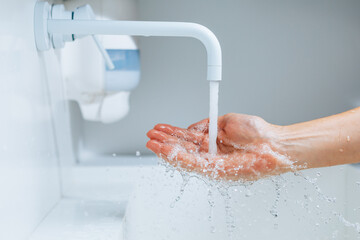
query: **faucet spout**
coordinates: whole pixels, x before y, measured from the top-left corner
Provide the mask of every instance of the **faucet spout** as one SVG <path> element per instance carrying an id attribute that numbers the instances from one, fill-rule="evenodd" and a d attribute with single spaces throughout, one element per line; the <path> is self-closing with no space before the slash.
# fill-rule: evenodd
<path id="1" fill-rule="evenodd" d="M 207 52 L 207 80 L 212 81 L 220 81 L 222 73 L 222 57 L 221 48 L 218 40 L 214 34 L 207 28 L 199 24 L 182 22 L 162 22 L 140 21 L 119 21 L 97 20 L 68 20 L 48 19 L 47 24 L 47 30 L 49 34 L 68 34 L 91 35 L 121 35 L 144 36 L 155 36 L 178 37 L 190 37 L 200 40 L 205 47 Z"/>

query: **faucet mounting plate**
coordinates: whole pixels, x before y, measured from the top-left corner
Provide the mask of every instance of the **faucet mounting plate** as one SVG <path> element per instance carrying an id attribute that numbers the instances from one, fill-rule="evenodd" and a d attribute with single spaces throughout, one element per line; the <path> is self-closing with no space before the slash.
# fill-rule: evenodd
<path id="1" fill-rule="evenodd" d="M 48 20 L 50 16 L 51 8 L 50 4 L 47 2 L 42 2 L 36 2 L 34 12 L 35 10 L 34 19 L 34 28 L 35 40 L 37 48 L 40 51 L 45 51 L 50 49 L 51 43 L 50 36 L 48 32 L 48 28 L 47 26 Z"/>

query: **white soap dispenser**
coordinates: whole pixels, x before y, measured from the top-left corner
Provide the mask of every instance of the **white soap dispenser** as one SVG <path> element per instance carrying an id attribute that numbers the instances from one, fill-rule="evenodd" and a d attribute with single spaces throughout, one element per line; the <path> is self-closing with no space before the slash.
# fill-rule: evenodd
<path id="1" fill-rule="evenodd" d="M 108 54 L 114 66 L 114 69 L 109 69 L 91 38 L 84 38 L 72 43 L 66 48 L 63 49 L 62 58 L 64 76 L 66 80 L 69 99 L 74 100 L 78 102 L 84 119 L 90 121 L 96 121 L 104 123 L 110 123 L 118 121 L 127 115 L 129 111 L 129 103 L 130 91 L 134 89 L 139 84 L 140 76 L 140 57 L 138 48 L 133 38 L 126 35 L 109 35 L 99 37 L 99 41 Z"/>
<path id="2" fill-rule="evenodd" d="M 140 58 L 139 51 L 132 37 L 128 36 L 119 35 L 115 36 L 109 35 L 103 35 L 102 38 L 102 43 L 114 65 L 114 69 L 110 69 L 106 66 L 105 77 L 105 89 L 110 92 L 123 91 L 130 91 L 134 89 L 139 84 L 140 76 Z"/>

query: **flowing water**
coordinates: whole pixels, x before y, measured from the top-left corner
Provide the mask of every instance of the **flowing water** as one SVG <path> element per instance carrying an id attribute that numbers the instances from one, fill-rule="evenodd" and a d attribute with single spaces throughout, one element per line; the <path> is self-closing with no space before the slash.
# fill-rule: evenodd
<path id="1" fill-rule="evenodd" d="M 181 198 L 182 197 L 186 187 L 190 179 L 190 176 L 187 174 L 182 172 L 181 175 L 183 179 L 183 181 L 180 188 L 180 192 L 179 194 L 171 204 L 170 207 L 173 208 L 175 207 L 175 205 Z"/>
<path id="2" fill-rule="evenodd" d="M 216 145 L 218 126 L 217 127 L 218 114 L 218 103 L 219 85 L 219 81 L 210 81 L 210 98 L 209 125 L 209 153 L 213 155 L 217 154 L 217 143 Z"/>

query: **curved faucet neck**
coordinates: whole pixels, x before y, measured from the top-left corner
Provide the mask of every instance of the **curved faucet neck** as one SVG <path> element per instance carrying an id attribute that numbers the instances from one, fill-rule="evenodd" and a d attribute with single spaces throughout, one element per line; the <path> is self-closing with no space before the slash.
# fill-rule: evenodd
<path id="1" fill-rule="evenodd" d="M 202 42 L 206 49 L 207 53 L 207 60 L 208 74 L 207 79 L 211 81 L 220 81 L 222 72 L 222 57 L 221 48 L 218 40 L 214 34 L 207 28 L 201 25 L 195 23 L 177 22 L 162 22 L 140 21 L 119 21 L 97 20 L 67 20 L 49 19 L 47 22 L 48 26 L 47 27 L 49 34 L 68 34 L 91 35 L 121 35 L 144 36 L 155 36 L 178 37 L 191 37 L 197 39 Z"/>

